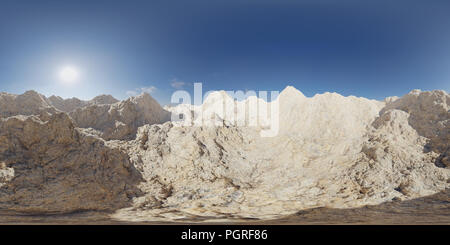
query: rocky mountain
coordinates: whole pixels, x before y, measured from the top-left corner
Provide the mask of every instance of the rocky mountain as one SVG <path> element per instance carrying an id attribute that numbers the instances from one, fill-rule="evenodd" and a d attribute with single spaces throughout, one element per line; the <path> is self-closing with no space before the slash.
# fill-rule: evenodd
<path id="1" fill-rule="evenodd" d="M 113 104 L 119 101 L 110 95 L 101 95 L 93 98 L 92 100 L 86 101 L 81 100 L 77 98 L 64 99 L 58 96 L 52 96 L 47 99 L 48 104 L 63 112 L 70 112 L 79 108 L 86 107 L 84 106 L 94 105 Z"/>
<path id="2" fill-rule="evenodd" d="M 49 113 L 53 114 L 58 110 L 49 104 L 44 96 L 34 91 L 28 91 L 23 94 L 19 95 L 4 93 L 0 93 L 0 117 L 8 117 L 18 115 L 37 115 L 43 113 Z"/>
<path id="3" fill-rule="evenodd" d="M 95 104 L 82 107 L 70 112 L 69 114 L 77 127 L 86 128 L 91 128 L 95 130 L 99 136 L 106 140 L 111 140 L 115 139 L 120 140 L 134 139 L 138 127 L 148 124 L 155 124 L 164 122 L 170 120 L 170 113 L 166 111 L 147 93 L 144 93 L 135 97 L 131 97 L 123 101 L 112 104 Z"/>
<path id="4" fill-rule="evenodd" d="M 135 186 L 142 180 L 139 173 L 130 162 L 126 153 L 108 146 L 103 140 L 95 136 L 85 134 L 74 127 L 73 123 L 67 114 L 58 112 L 52 115 L 42 116 L 15 116 L 0 120 L 0 208 L 29 213 L 53 213 L 72 212 L 82 210 L 113 210 L 128 205 L 131 197 L 138 195 L 139 191 Z"/>
<path id="5" fill-rule="evenodd" d="M 101 102 L 84 105 L 74 101 L 57 104 L 57 98 L 47 99 L 36 93 L 28 92 L 23 95 L 0 94 L 0 208 L 42 213 L 81 210 L 115 210 L 114 218 L 127 221 L 150 220 L 174 220 L 200 216 L 204 218 L 260 218 L 269 219 L 291 214 L 303 209 L 318 207 L 349 208 L 398 200 L 406 200 L 433 194 L 450 187 L 449 141 L 450 95 L 444 91 L 414 91 L 400 98 L 391 97 L 381 101 L 329 93 L 307 97 L 293 87 L 288 87 L 271 103 L 253 96 L 238 102 L 224 92 L 211 93 L 201 106 L 182 105 L 163 108 L 149 95 L 145 94 L 119 102 L 106 98 L 96 100 Z M 279 131 L 272 137 L 262 137 L 262 133 L 274 119 L 260 113 L 238 112 L 255 104 L 259 109 L 278 110 Z M 257 124 L 248 125 L 249 120 L 255 117 Z M 169 122 L 171 112 L 178 119 Z M 196 120 L 203 120 L 204 124 L 196 124 Z M 189 123 L 185 123 L 190 116 L 193 120 Z"/>
<path id="6" fill-rule="evenodd" d="M 435 98 L 434 103 L 426 103 L 420 100 L 407 102 L 412 107 L 416 103 L 430 108 L 422 108 L 422 117 L 427 118 L 429 135 L 425 136 L 409 122 L 412 116 L 397 104 L 409 96 L 388 103 L 354 97 L 345 97 L 335 93 L 327 93 L 308 98 L 292 87 L 288 87 L 278 96 L 280 129 L 276 137 L 260 137 L 261 125 L 254 127 L 234 127 L 231 114 L 223 114 L 223 106 L 233 102 L 226 93 L 212 93 L 202 106 L 188 108 L 195 114 L 216 110 L 215 118 L 225 121 L 224 126 L 217 126 L 213 123 L 206 127 L 180 127 L 180 122 L 169 122 L 162 125 L 145 126 L 139 129 L 136 140 L 128 142 L 127 149 L 135 165 L 146 179 L 153 180 L 140 186 L 145 195 L 134 200 L 134 207 L 118 211 L 115 218 L 129 220 L 172 219 L 200 216 L 231 218 L 273 218 L 293 213 L 303 209 L 318 207 L 349 208 L 395 200 L 404 200 L 432 194 L 449 187 L 450 170 L 437 161 L 442 161 L 441 152 L 426 150 L 436 136 L 443 139 L 450 134 L 435 129 L 446 123 L 449 113 L 447 105 L 449 95 L 442 91 L 422 92 Z M 448 149 L 450 141 L 441 139 L 442 144 Z M 186 110 L 186 104 L 181 109 L 171 108 L 173 112 Z M 438 115 L 438 121 L 432 120 L 435 111 Z M 271 106 L 262 101 L 261 106 Z M 240 102 L 234 102 L 235 110 Z"/>
<path id="7" fill-rule="evenodd" d="M 121 140 L 130 139 L 134 138 L 138 127 L 148 124 L 162 123 L 166 121 L 170 120 L 170 113 L 162 108 L 149 94 L 145 93 L 135 97 L 131 97 L 123 101 L 119 101 L 110 95 L 100 95 L 88 101 L 84 101 L 76 98 L 66 99 L 56 96 L 52 96 L 48 98 L 34 91 L 28 91 L 21 95 L 17 95 L 5 93 L 0 93 L 0 116 L 5 118 L 18 115 L 31 115 L 54 114 L 58 112 L 65 112 L 70 116 L 76 126 L 108 140 L 116 139 Z"/>
<path id="8" fill-rule="evenodd" d="M 48 98 L 43 95 L 36 92 L 36 91 L 31 90 L 19 95 L 11 94 L 3 92 L 0 93 L 0 117 L 6 117 L 18 115 L 37 115 L 43 112 L 47 112 L 51 114 L 55 113 L 57 111 L 70 112 L 76 109 L 92 105 L 113 104 L 119 101 L 110 95 L 103 95 L 97 96 L 91 100 L 87 101 L 81 100 L 77 98 L 64 99 L 58 96 L 51 96 Z"/>

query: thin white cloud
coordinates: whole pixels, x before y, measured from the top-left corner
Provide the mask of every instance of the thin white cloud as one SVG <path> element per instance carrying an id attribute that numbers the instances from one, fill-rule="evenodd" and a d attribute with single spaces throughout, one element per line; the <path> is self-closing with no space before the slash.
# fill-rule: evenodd
<path id="1" fill-rule="evenodd" d="M 143 92 L 149 93 L 150 94 L 156 91 L 157 89 L 156 87 L 152 86 L 150 87 L 142 87 L 141 90 Z"/>
<path id="2" fill-rule="evenodd" d="M 151 94 L 157 90 L 157 88 L 153 86 L 149 86 L 151 87 L 144 87 L 138 88 L 134 90 L 132 90 L 126 91 L 127 96 L 131 97 L 132 96 L 136 96 L 142 93 L 146 93 Z"/>
<path id="3" fill-rule="evenodd" d="M 183 81 L 176 79 L 178 78 L 173 78 L 175 79 L 172 79 L 170 84 L 171 86 L 172 87 L 176 89 L 182 89 L 185 85 L 186 87 L 187 83 Z"/>
<path id="4" fill-rule="evenodd" d="M 128 90 L 130 91 L 126 91 L 127 96 L 131 97 L 132 96 L 136 96 L 138 93 L 134 90 Z"/>

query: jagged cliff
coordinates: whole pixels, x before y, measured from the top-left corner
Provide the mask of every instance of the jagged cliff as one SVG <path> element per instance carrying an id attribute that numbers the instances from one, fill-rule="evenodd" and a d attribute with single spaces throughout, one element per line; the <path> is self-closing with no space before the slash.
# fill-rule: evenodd
<path id="1" fill-rule="evenodd" d="M 125 220 L 177 219 L 192 216 L 273 218 L 303 209 L 322 206 L 339 208 L 356 207 L 369 204 L 377 204 L 395 199 L 405 200 L 432 194 L 449 187 L 450 97 L 445 91 L 420 92 L 414 91 L 400 98 L 391 97 L 382 102 L 353 96 L 345 97 L 335 93 L 327 93 L 308 98 L 293 87 L 287 87 L 276 100 L 269 103 L 252 97 L 242 101 L 235 101 L 224 92 L 212 93 L 201 106 L 180 106 L 167 108 L 170 112 L 188 111 L 192 116 L 207 112 L 206 124 L 202 126 L 183 126 L 180 121 L 169 122 L 170 114 L 146 93 L 117 103 L 112 97 L 103 96 L 95 102 L 82 103 L 74 99 L 64 101 L 56 97 L 47 98 L 34 92 L 28 92 L 22 95 L 0 94 L 0 208 L 40 212 L 62 212 L 87 209 L 118 209 L 113 217 Z M 237 107 L 243 108 L 256 101 L 265 107 L 278 102 L 280 128 L 276 137 L 260 137 L 267 121 L 260 117 L 257 125 L 241 125 L 235 121 L 250 119 L 248 113 L 242 118 L 232 116 Z M 223 114 L 224 105 L 232 105 Z"/>
<path id="2" fill-rule="evenodd" d="M 139 195 L 139 190 L 135 187 L 142 179 L 129 160 L 127 154 L 115 148 L 110 147 L 101 139 L 95 136 L 87 135 L 75 128 L 70 118 L 64 113 L 58 112 L 52 115 L 42 116 L 15 116 L 0 120 L 0 172 L 3 177 L 0 189 L 0 208 L 31 213 L 47 213 L 70 212 L 82 210 L 112 210 L 129 205 L 130 198 Z"/>

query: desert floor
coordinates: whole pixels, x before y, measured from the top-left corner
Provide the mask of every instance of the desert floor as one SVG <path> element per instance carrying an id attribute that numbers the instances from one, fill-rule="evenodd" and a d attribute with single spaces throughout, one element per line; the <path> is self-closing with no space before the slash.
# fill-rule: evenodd
<path id="1" fill-rule="evenodd" d="M 67 214 L 35 215 L 13 213 L 6 210 L 0 210 L 0 224 L 4 225 L 11 224 L 28 224 L 37 225 L 41 224 L 82 225 L 150 225 L 193 224 L 238 224 L 261 225 L 315 225 L 338 224 L 360 224 L 364 225 L 375 224 L 403 224 L 407 225 L 432 224 L 450 224 L 450 188 L 439 193 L 429 196 L 406 201 L 397 201 L 387 202 L 379 205 L 367 206 L 359 208 L 343 209 L 319 208 L 304 210 L 292 215 L 283 218 L 272 220 L 245 220 L 221 222 L 203 222 L 201 217 L 194 220 L 180 220 L 180 222 L 125 222 L 113 220 L 109 217 L 110 213 L 102 212 L 94 212 L 90 211 Z"/>

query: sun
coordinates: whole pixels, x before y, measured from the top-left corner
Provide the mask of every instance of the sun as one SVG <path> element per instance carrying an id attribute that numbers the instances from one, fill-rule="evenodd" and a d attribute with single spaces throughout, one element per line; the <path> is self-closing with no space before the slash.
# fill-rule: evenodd
<path id="1" fill-rule="evenodd" d="M 79 74 L 78 70 L 75 67 L 71 66 L 66 66 L 62 68 L 59 73 L 59 76 L 62 81 L 66 83 L 72 83 L 78 80 Z"/>

